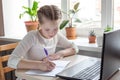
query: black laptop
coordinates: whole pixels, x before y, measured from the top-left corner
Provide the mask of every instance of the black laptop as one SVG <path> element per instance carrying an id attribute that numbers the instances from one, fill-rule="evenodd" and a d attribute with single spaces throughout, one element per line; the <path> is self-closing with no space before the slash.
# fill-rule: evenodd
<path id="1" fill-rule="evenodd" d="M 120 66 L 120 30 L 116 30 L 111 32 L 105 33 L 104 33 L 102 52 L 102 54 L 101 59 L 90 57 L 83 61 L 67 69 L 66 69 L 63 71 L 57 74 L 56 76 L 67 80 L 108 80 L 119 70 Z"/>

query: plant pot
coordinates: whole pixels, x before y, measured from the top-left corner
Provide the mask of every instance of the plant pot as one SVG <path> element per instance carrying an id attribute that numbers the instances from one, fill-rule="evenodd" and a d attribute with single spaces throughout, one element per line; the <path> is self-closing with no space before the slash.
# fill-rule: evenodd
<path id="1" fill-rule="evenodd" d="M 66 37 L 69 39 L 76 39 L 76 28 L 74 27 L 66 27 Z"/>
<path id="2" fill-rule="evenodd" d="M 96 41 L 96 36 L 89 36 L 89 43 L 95 43 Z"/>
<path id="3" fill-rule="evenodd" d="M 27 31 L 28 32 L 32 30 L 37 30 L 38 26 L 38 22 L 36 21 L 25 21 L 25 24 Z"/>

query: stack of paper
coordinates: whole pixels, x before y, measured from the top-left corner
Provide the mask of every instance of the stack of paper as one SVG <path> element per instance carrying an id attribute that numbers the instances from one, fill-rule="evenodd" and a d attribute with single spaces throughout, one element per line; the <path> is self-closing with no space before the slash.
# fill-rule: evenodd
<path id="1" fill-rule="evenodd" d="M 38 70 L 30 70 L 25 73 L 31 75 L 36 75 L 49 76 L 54 76 L 63 70 L 65 67 L 70 61 L 56 60 L 51 62 L 54 62 L 56 65 L 55 69 L 53 69 L 53 70 L 49 72 L 45 72 Z"/>

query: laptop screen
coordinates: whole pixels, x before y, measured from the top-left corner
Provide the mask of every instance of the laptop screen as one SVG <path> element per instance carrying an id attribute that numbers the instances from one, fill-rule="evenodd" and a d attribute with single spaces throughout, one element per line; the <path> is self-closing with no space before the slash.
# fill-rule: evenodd
<path id="1" fill-rule="evenodd" d="M 114 31 L 107 33 L 104 34 L 103 44 L 102 55 L 102 59 L 103 57 L 102 62 L 101 67 L 102 65 L 101 77 L 100 75 L 101 79 L 99 80 L 106 80 L 110 78 L 117 70 L 118 72 L 118 68 L 120 68 L 120 30 L 115 30 L 117 31 Z"/>

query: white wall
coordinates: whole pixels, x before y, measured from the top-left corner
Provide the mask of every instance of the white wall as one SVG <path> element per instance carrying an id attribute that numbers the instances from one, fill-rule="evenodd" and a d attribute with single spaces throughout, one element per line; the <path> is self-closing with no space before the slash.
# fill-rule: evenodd
<path id="1" fill-rule="evenodd" d="M 25 5 L 27 6 L 28 4 L 28 0 L 2 0 L 3 6 L 3 14 L 4 22 L 5 32 L 5 36 L 16 37 L 22 37 L 27 33 L 26 30 L 24 23 L 24 20 L 23 19 L 19 19 L 19 15 L 22 11 L 23 12 L 22 6 Z"/>

